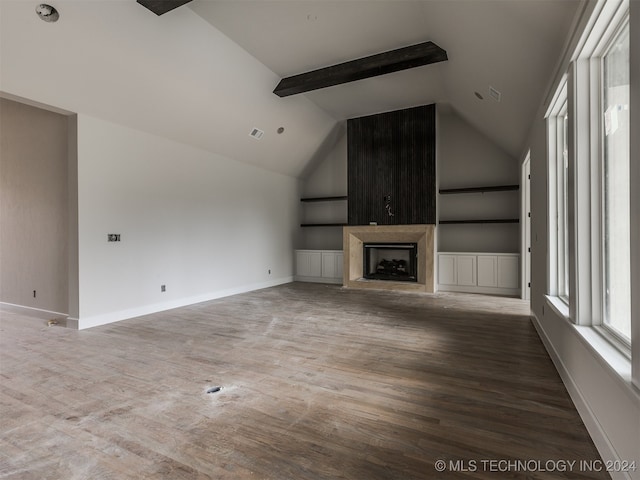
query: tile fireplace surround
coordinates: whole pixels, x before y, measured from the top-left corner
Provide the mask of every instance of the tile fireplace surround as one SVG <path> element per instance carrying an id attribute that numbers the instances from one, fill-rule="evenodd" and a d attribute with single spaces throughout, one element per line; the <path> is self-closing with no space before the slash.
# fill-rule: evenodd
<path id="1" fill-rule="evenodd" d="M 434 262 L 435 258 L 434 245 L 435 225 L 389 225 L 387 226 L 349 226 L 343 228 L 343 247 L 344 255 L 343 286 L 349 288 L 397 290 L 434 293 Z M 363 242 L 382 243 L 390 242 L 397 243 L 417 243 L 418 251 L 418 282 L 403 282 L 372 280 L 363 279 Z"/>

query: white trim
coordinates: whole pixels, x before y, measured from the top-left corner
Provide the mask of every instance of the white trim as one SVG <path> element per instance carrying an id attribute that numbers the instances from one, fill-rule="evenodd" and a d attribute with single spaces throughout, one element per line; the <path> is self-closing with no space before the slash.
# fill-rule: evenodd
<path id="1" fill-rule="evenodd" d="M 530 149 L 526 155 L 521 167 L 521 196 L 520 200 L 521 204 L 521 265 L 520 267 L 521 277 L 520 281 L 521 285 L 521 293 L 520 295 L 523 300 L 530 300 L 531 294 L 530 281 L 531 283 L 531 262 L 530 264 L 531 254 L 530 250 L 531 242 L 531 220 L 530 216 L 531 206 L 531 200 L 530 196 L 531 192 L 530 173 Z"/>
<path id="2" fill-rule="evenodd" d="M 618 24 L 627 13 L 629 6 L 629 0 L 598 0 L 596 5 L 585 29 L 575 49 L 572 57 L 572 61 L 582 58 L 599 57 L 606 44 L 606 40 L 611 34 L 612 29 L 616 29 Z"/>
<path id="3" fill-rule="evenodd" d="M 634 459 L 621 459 L 615 450 L 605 431 L 583 395 L 576 381 L 572 377 L 535 314 L 532 313 L 531 320 L 556 368 L 584 424 L 604 462 L 612 462 L 624 460 L 636 460 Z M 603 362 L 602 356 L 598 354 L 598 347 L 606 348 L 606 342 L 600 346 L 589 337 L 594 330 L 588 327 L 580 327 L 570 324 L 575 331 L 585 344 L 596 353 L 594 357 L 598 358 L 609 370 L 613 370 L 617 374 L 611 375 L 624 385 L 624 389 L 634 401 L 639 401 L 640 397 L 637 392 L 632 389 L 630 382 L 624 381 L 622 377 L 609 362 Z M 615 480 L 632 480 L 630 472 L 617 472 L 611 471 L 611 477 Z"/>
<path id="4" fill-rule="evenodd" d="M 607 370 L 612 374 L 611 377 L 616 379 L 626 390 L 634 402 L 640 401 L 640 390 L 633 388 L 631 380 L 631 363 L 630 358 L 613 345 L 606 337 L 599 333 L 598 329 L 590 326 L 581 326 L 573 324 L 567 314 L 567 309 L 562 307 L 556 298 L 547 296 L 546 299 L 547 304 L 557 314 L 568 323 L 577 335 L 578 339 L 593 353 L 593 357 Z"/>
<path id="5" fill-rule="evenodd" d="M 5 311 L 21 314 L 41 319 L 54 319 L 59 320 L 68 318 L 68 314 L 53 311 L 20 305 L 4 302 L 0 302 L 0 308 Z"/>
<path id="6" fill-rule="evenodd" d="M 482 287 L 474 286 L 440 285 L 439 283 L 437 290 L 439 292 L 450 292 L 469 293 L 482 294 L 506 296 L 521 297 L 521 289 L 517 288 Z"/>
<path id="7" fill-rule="evenodd" d="M 569 231 L 560 232 L 559 223 L 565 224 L 565 219 L 560 214 L 560 207 L 564 205 L 564 197 L 569 202 L 570 185 L 568 180 L 565 192 L 564 176 L 569 174 L 564 167 L 564 144 L 565 134 L 569 144 L 568 132 L 565 133 L 564 116 L 568 114 L 568 84 L 567 75 L 564 75 L 547 113 L 547 128 L 546 132 L 548 144 L 547 158 L 548 168 L 547 189 L 548 195 L 548 277 L 547 282 L 548 286 L 547 293 L 555 296 L 560 294 L 561 284 L 562 286 L 566 272 L 569 268 L 569 259 L 564 257 L 564 242 L 560 242 L 562 237 L 566 243 L 570 237 Z M 562 273 L 560 269 L 560 258 L 564 258 Z M 566 160 L 571 164 L 571 156 Z M 563 277 L 563 282 L 559 281 L 561 276 Z M 569 286 L 565 285 L 567 292 Z"/>
<path id="8" fill-rule="evenodd" d="M 78 322 L 78 329 L 82 330 L 89 328 L 116 322 L 136 317 L 212 300 L 243 293 L 293 282 L 293 277 L 289 276 L 264 282 L 255 283 L 217 291 L 195 296 L 178 299 L 166 302 L 159 303 L 98 315 L 87 317 L 81 317 Z"/>
<path id="9" fill-rule="evenodd" d="M 301 282 L 319 283 L 332 284 L 338 284 L 343 285 L 343 277 L 336 278 L 324 277 L 315 277 L 299 276 L 294 276 L 294 281 Z"/>
<path id="10" fill-rule="evenodd" d="M 570 322 L 570 313 L 569 308 L 567 303 L 563 301 L 560 297 L 548 295 L 546 297 L 547 303 L 552 309 L 558 315 L 566 320 Z"/>
<path id="11" fill-rule="evenodd" d="M 636 248 L 631 248 L 631 259 L 630 263 L 631 275 L 631 292 L 640 292 L 640 156 L 640 135 L 631 135 L 630 156 L 630 182 L 632 186 L 630 193 L 631 214 L 630 223 L 631 236 L 630 244 Z M 629 21 L 630 27 L 630 112 L 630 124 L 633 131 L 637 132 L 640 125 L 640 2 L 634 0 L 630 5 Z M 640 390 L 640 294 L 632 295 L 631 302 L 632 371 L 633 381 L 636 387 Z"/>

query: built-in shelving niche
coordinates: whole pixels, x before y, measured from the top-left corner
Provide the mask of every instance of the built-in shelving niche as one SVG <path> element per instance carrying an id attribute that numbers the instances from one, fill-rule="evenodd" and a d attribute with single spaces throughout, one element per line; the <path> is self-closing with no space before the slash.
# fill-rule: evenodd
<path id="1" fill-rule="evenodd" d="M 519 191 L 519 185 L 497 185 L 493 186 L 466 187 L 458 188 L 439 189 L 439 193 L 443 195 L 468 194 L 473 193 L 489 193 L 496 192 Z M 517 218 L 496 218 L 492 219 L 461 219 L 439 220 L 439 225 L 468 224 L 518 224 L 520 220 Z"/>
<path id="2" fill-rule="evenodd" d="M 345 196 L 327 196 L 323 197 L 311 197 L 301 198 L 300 201 L 306 203 L 313 202 L 311 203 L 320 202 L 332 202 L 347 201 L 349 197 Z M 348 224 L 345 222 L 330 222 L 324 223 L 301 223 L 300 226 L 303 227 L 342 227 Z"/>

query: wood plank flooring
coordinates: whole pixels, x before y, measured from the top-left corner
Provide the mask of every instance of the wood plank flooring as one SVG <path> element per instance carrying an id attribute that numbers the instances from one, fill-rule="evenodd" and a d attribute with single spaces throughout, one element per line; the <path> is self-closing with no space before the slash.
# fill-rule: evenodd
<path id="1" fill-rule="evenodd" d="M 548 471 L 560 464 L 547 461 L 592 461 L 600 458 L 529 319 L 527 304 L 519 300 L 466 294 L 424 294 L 351 290 L 329 285 L 293 283 L 81 331 L 47 325 L 47 321 L 4 312 L 0 315 L 0 479 L 342 479 L 365 480 L 389 479 L 576 478 L 610 478 L 604 473 L 579 471 L 578 464 L 567 471 Z M 445 460 L 445 471 L 436 472 L 437 460 Z M 212 386 L 222 386 L 218 393 L 205 393 Z M 524 462 L 514 467 L 505 462 L 518 460 Z"/>

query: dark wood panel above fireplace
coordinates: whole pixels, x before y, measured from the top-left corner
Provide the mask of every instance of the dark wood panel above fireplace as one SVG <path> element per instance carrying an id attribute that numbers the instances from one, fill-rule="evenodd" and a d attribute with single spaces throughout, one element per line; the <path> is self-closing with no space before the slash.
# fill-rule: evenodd
<path id="1" fill-rule="evenodd" d="M 348 225 L 368 225 L 372 222 L 382 225 L 436 224 L 435 105 L 428 105 L 348 120 Z"/>

